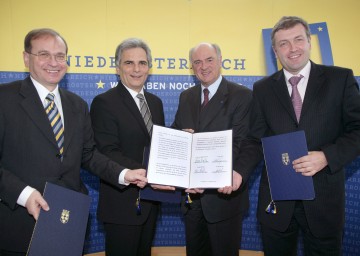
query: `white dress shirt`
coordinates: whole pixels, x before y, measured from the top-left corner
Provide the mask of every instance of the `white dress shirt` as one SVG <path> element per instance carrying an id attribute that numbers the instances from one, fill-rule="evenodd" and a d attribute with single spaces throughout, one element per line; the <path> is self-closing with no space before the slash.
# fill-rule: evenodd
<path id="1" fill-rule="evenodd" d="M 302 75 L 303 77 L 299 82 L 297 86 L 299 92 L 303 103 L 305 95 L 305 94 L 309 78 L 311 66 L 311 64 L 309 60 L 308 62 L 304 67 L 296 76 L 298 76 Z M 284 69 L 283 68 L 287 86 L 288 87 L 289 95 L 291 96 L 292 91 L 292 87 L 289 81 L 290 77 L 295 76 L 286 70 Z"/>

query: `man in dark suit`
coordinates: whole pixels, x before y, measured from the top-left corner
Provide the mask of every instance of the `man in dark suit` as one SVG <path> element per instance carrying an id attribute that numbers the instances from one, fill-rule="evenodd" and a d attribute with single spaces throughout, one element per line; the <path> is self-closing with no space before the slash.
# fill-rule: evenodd
<path id="1" fill-rule="evenodd" d="M 360 152 L 360 100 L 359 87 L 351 70 L 343 68 L 318 65 L 309 60 L 311 45 L 311 39 L 308 24 L 301 17 L 282 17 L 274 27 L 272 33 L 272 47 L 283 69 L 255 83 L 253 93 L 253 104 L 250 121 L 250 133 L 240 149 L 241 153 L 236 165 L 243 177 L 243 180 L 247 180 L 251 172 L 263 157 L 260 138 L 264 137 L 301 130 L 305 131 L 309 154 L 291 162 L 295 170 L 305 176 L 310 176 L 314 179 L 315 199 L 307 201 L 275 201 L 277 213 L 272 214 L 265 211 L 271 200 L 269 185 L 265 167 L 262 173 L 260 184 L 258 208 L 258 218 L 261 224 L 261 228 L 265 255 L 283 256 L 296 255 L 298 232 L 302 229 L 305 255 L 341 255 L 341 249 L 344 221 L 344 199 L 345 195 L 344 186 L 345 179 L 344 166 L 358 156 Z M 299 81 L 297 85 L 292 84 L 293 76 L 297 77 Z"/>
<path id="2" fill-rule="evenodd" d="M 191 132 L 204 132 L 219 131 L 233 129 L 233 156 L 238 155 L 238 148 L 248 132 L 248 116 L 251 99 L 251 91 L 245 87 L 228 81 L 221 75 L 222 58 L 220 49 L 216 44 L 202 43 L 190 50 L 190 59 L 195 76 L 200 80 L 199 84 L 181 93 L 177 112 L 172 128 L 181 129 Z M 232 186 L 217 189 L 188 189 L 184 191 L 190 194 L 192 204 L 183 204 L 182 208 L 184 213 L 186 236 L 186 250 L 188 256 L 233 255 L 238 255 L 241 240 L 242 218 L 248 207 L 248 189 L 246 184 L 240 187 L 243 178 L 237 171 L 233 171 L 233 182 Z M 206 95 L 202 94 L 204 89 Z"/>
<path id="3" fill-rule="evenodd" d="M 51 205 L 48 205 L 41 195 L 46 182 L 51 182 L 86 194 L 86 188 L 80 178 L 80 168 L 86 169 L 106 180 L 115 187 L 123 188 L 128 183 L 134 183 L 141 187 L 146 184 L 145 169 L 129 170 L 120 178 L 124 168 L 98 152 L 95 147 L 87 103 L 76 95 L 59 88 L 58 84 L 65 74 L 67 69 L 66 57 L 67 53 L 67 45 L 65 41 L 56 31 L 49 29 L 37 29 L 29 32 L 25 38 L 25 49 L 23 56 L 25 65 L 29 68 L 30 76 L 22 81 L 17 81 L 0 86 L 0 235 L 0 256 L 17 255 L 25 255 L 31 237 L 35 222 L 39 215 L 40 209 L 51 210 Z M 54 113 L 50 118 L 46 113 L 44 107 Z M 54 121 L 57 125 L 51 126 L 49 118 Z M 55 98 L 55 107 L 50 102 Z M 52 99 L 48 98 L 49 93 Z"/>
<path id="4" fill-rule="evenodd" d="M 93 101 L 90 112 L 95 135 L 95 139 L 100 151 L 118 163 L 129 168 L 143 168 L 143 151 L 150 143 L 152 124 L 164 126 L 164 115 L 162 101 L 156 96 L 147 92 L 143 88 L 148 75 L 152 59 L 150 49 L 146 43 L 139 39 L 131 38 L 122 42 L 116 49 L 115 57 L 117 74 L 121 77 L 117 86 L 98 96 Z M 125 189 L 120 189 L 101 179 L 98 212 L 98 217 L 104 224 L 106 239 L 106 255 L 127 255 L 150 256 L 152 243 L 155 232 L 159 203 L 151 201 L 142 200 L 137 185 L 130 185 Z M 144 119 L 142 115 L 147 105 L 150 115 Z M 138 98 L 140 94 L 146 97 L 144 103 Z M 141 213 L 137 212 L 136 203 L 140 203 Z"/>

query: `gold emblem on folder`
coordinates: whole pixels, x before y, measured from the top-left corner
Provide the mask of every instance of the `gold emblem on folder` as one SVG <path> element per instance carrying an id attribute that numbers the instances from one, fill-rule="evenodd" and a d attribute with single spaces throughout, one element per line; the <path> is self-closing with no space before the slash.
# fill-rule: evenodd
<path id="1" fill-rule="evenodd" d="M 66 224 L 69 220 L 70 211 L 68 210 L 63 209 L 63 211 L 62 211 L 60 219 L 61 223 Z"/>
<path id="2" fill-rule="evenodd" d="M 284 165 L 288 165 L 290 163 L 290 159 L 288 153 L 282 153 L 282 162 Z"/>

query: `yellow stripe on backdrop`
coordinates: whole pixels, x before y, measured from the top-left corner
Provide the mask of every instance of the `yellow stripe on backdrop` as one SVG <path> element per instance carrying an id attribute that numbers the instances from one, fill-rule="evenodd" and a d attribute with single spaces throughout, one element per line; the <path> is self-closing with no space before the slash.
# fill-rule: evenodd
<path id="1" fill-rule="evenodd" d="M 360 0 L 309 0 L 297 1 L 275 0 L 114 0 L 63 0 L 57 3 L 41 0 L 0 0 L 0 57 L 0 71 L 26 71 L 22 60 L 23 40 L 26 33 L 33 28 L 50 27 L 60 32 L 69 43 L 69 55 L 72 56 L 69 73 L 88 73 L 113 74 L 115 71 L 111 62 L 115 48 L 119 42 L 128 37 L 140 37 L 148 42 L 153 52 L 153 57 L 157 59 L 152 68 L 152 74 L 173 74 L 185 75 L 190 74 L 187 62 L 189 48 L 202 41 L 217 42 L 223 50 L 223 58 L 234 60 L 228 64 L 230 69 L 222 71 L 224 75 L 247 76 L 251 75 L 258 76 L 266 75 L 265 61 L 262 34 L 262 29 L 271 28 L 280 17 L 286 15 L 297 15 L 303 17 L 310 23 L 327 22 L 335 65 L 352 68 L 357 76 L 360 75 L 360 48 L 360 23 L 359 18 Z M 320 62 L 315 39 L 312 60 Z M 244 60 L 244 68 L 233 69 L 236 60 Z"/>

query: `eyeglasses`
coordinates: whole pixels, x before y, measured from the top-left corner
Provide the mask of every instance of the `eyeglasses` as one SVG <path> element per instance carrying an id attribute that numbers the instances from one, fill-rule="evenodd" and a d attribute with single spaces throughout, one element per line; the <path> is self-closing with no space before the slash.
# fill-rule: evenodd
<path id="1" fill-rule="evenodd" d="M 30 52 L 26 52 L 32 55 L 36 56 L 42 61 L 49 61 L 53 58 L 51 57 L 54 56 L 56 61 L 60 63 L 66 62 L 67 58 L 68 57 L 64 54 L 60 54 L 52 55 L 50 53 L 46 52 L 41 52 L 37 54 L 32 53 Z"/>

